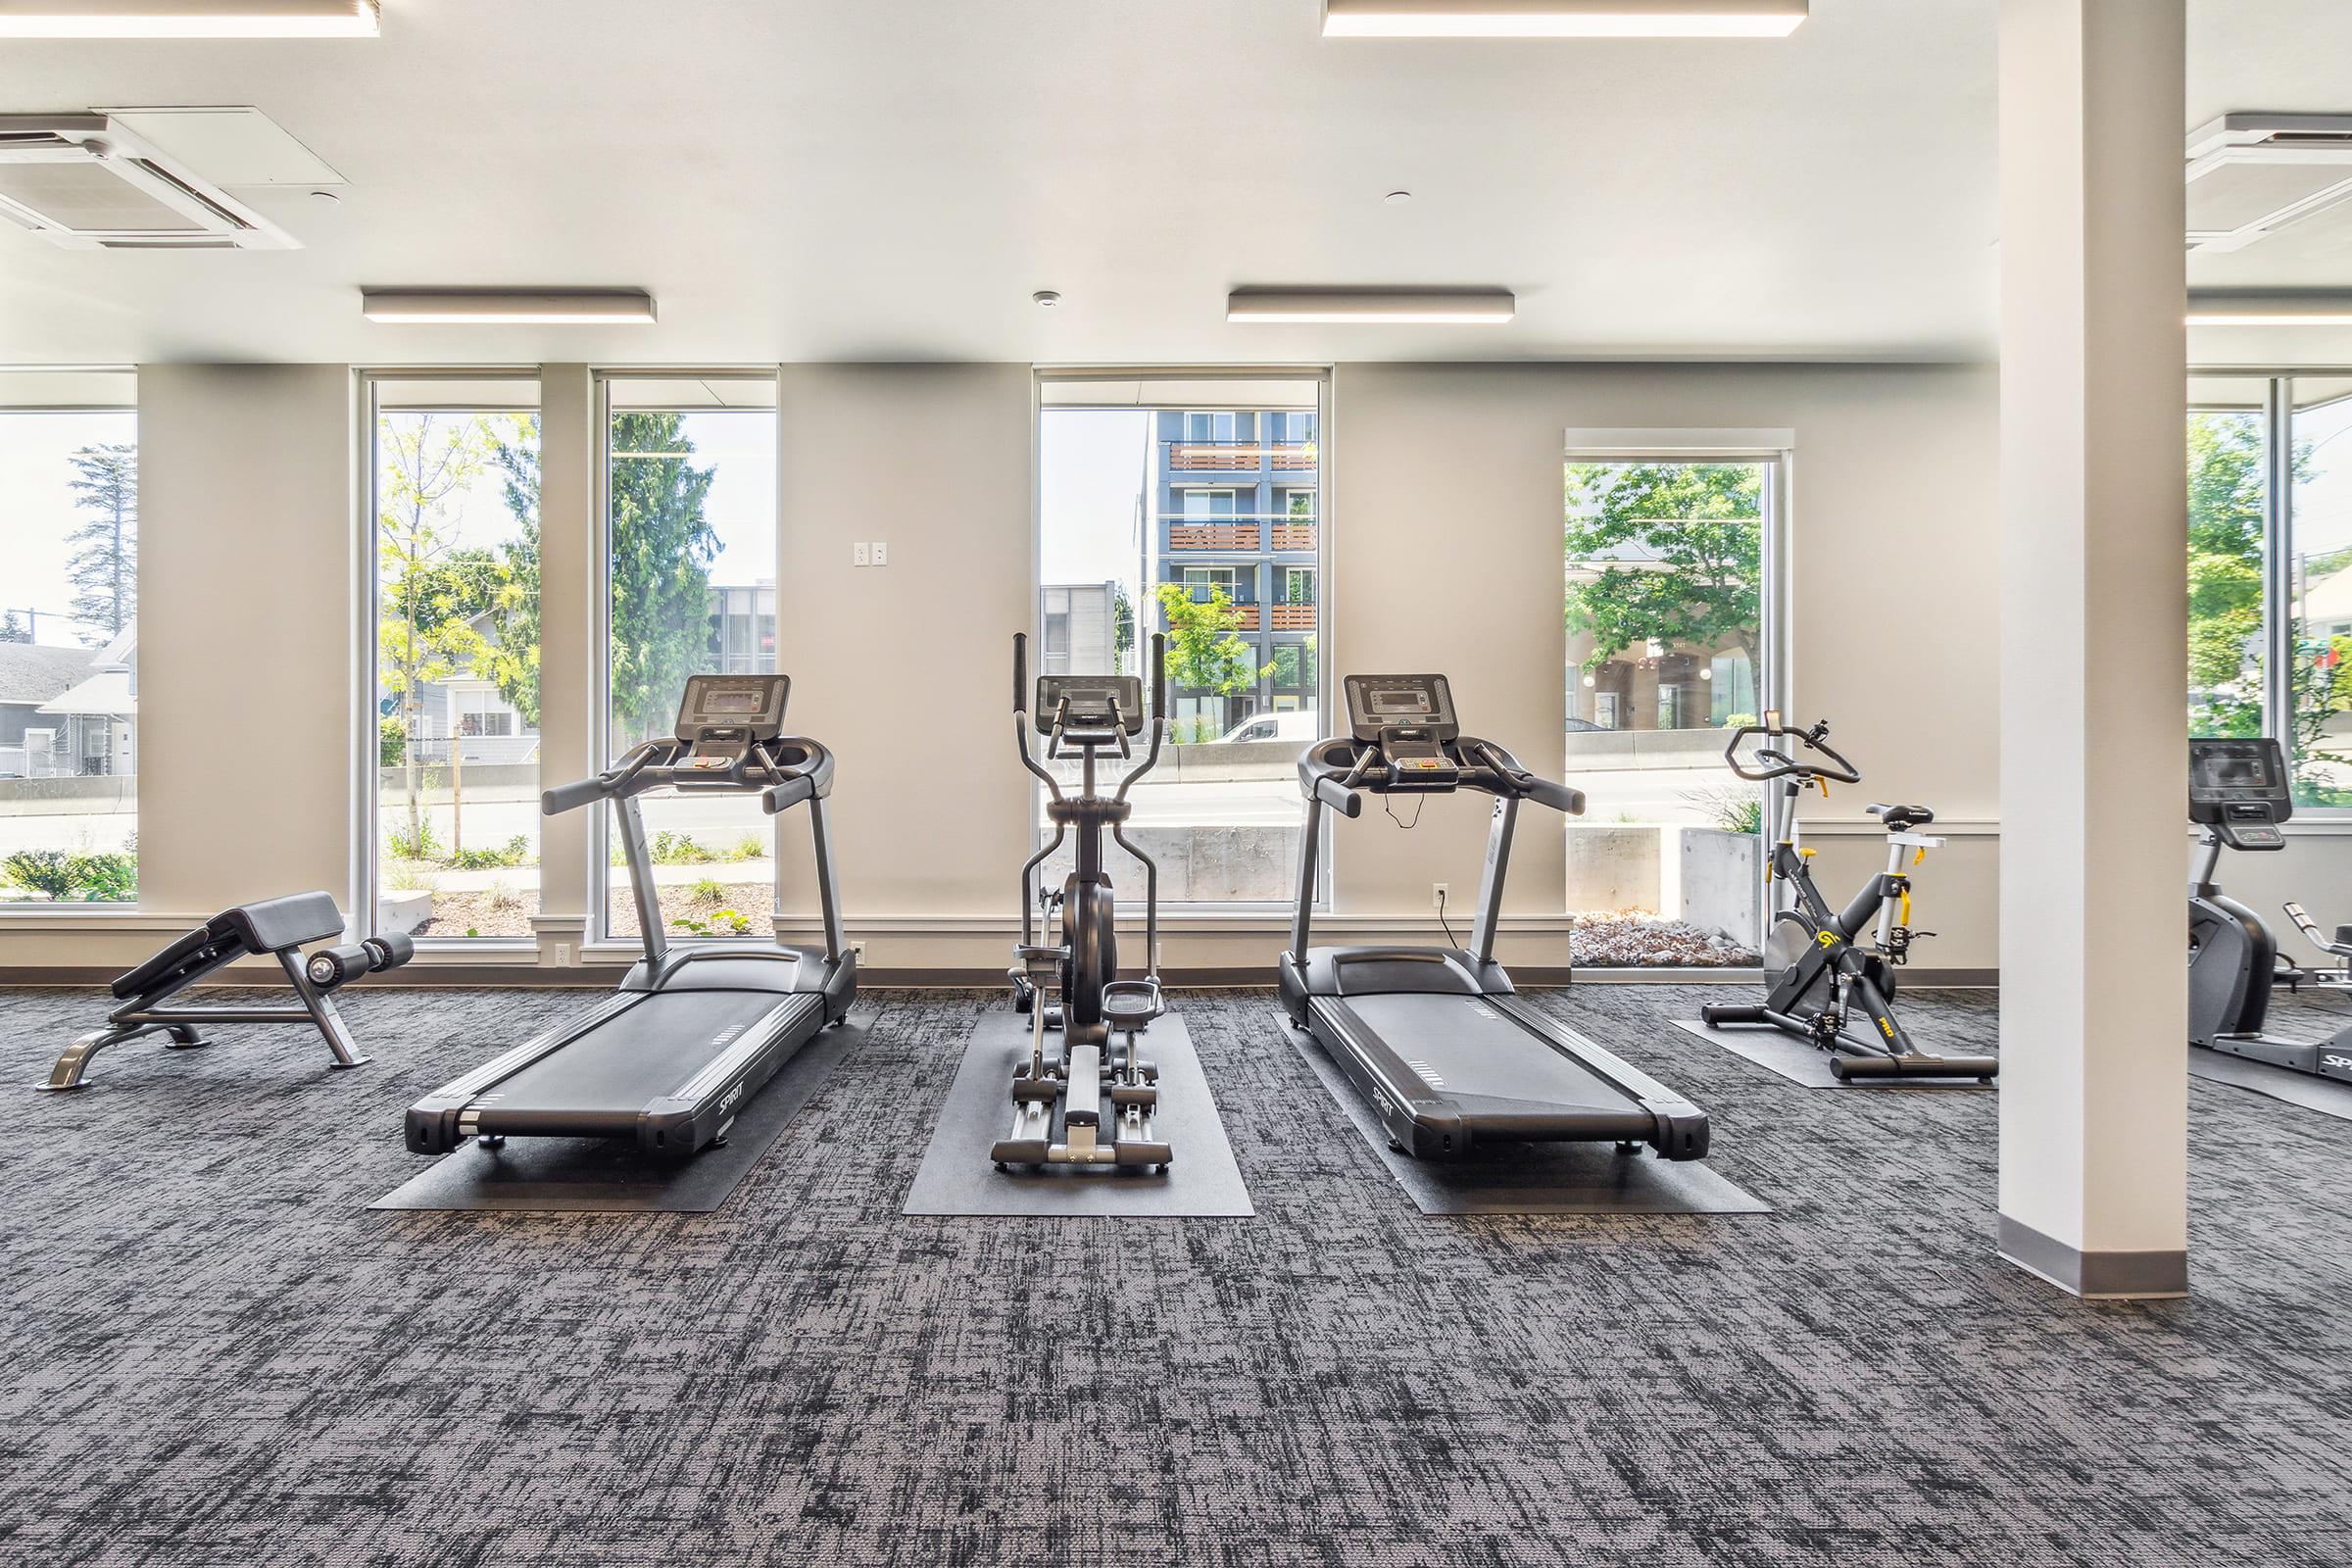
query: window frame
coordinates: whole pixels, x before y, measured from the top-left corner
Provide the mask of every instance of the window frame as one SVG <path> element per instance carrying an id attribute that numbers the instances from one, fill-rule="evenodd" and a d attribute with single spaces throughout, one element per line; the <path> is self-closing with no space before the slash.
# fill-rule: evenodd
<path id="1" fill-rule="evenodd" d="M 782 566 L 783 380 L 779 368 L 704 368 L 621 366 L 592 369 L 592 406 L 597 423 L 592 479 L 592 658 L 590 744 L 597 768 L 612 766 L 612 388 L 615 383 L 635 381 L 766 382 L 776 394 L 766 411 L 774 424 L 774 460 L 778 466 L 775 511 L 769 522 Z M 589 808 L 590 868 L 584 943 L 591 949 L 638 948 L 640 937 L 613 931 L 612 804 L 600 801 Z M 784 857 L 775 854 L 769 894 L 771 918 L 783 902 Z M 632 409 L 626 412 L 758 413 L 760 408 L 715 407 Z M 767 662 L 774 673 L 782 653 L 780 637 Z M 780 827 L 772 817 L 765 826 L 772 842 L 780 842 Z M 672 945 L 705 939 L 670 933 Z M 725 663 L 722 597 L 720 662 Z"/>
<path id="2" fill-rule="evenodd" d="M 2352 367 L 2273 365 L 2249 367 L 2190 366 L 2185 381 L 2230 380 L 2264 383 L 2261 422 L 2264 437 L 2262 516 L 2263 583 L 2261 651 L 2263 656 L 2261 731 L 2279 740 L 2286 755 L 2290 783 L 2296 777 L 2297 756 L 2291 723 L 2293 644 L 2295 504 L 2293 469 L 2295 404 L 2294 383 L 2299 380 L 2332 380 L 2352 377 Z M 2296 802 L 2293 818 L 2339 832 L 2352 831 L 2352 806 L 2308 805 Z M 2199 412 L 2247 412 L 2184 398 L 2183 419 Z"/>
<path id="3" fill-rule="evenodd" d="M 1292 483 L 1279 488 L 1313 497 L 1309 518 L 1317 527 L 1313 563 L 1320 593 L 1330 581 L 1334 482 L 1334 368 L 1327 364 L 1204 367 L 1040 366 L 1032 367 L 1029 630 L 1038 636 L 1043 576 L 1044 423 L 1048 413 L 1084 410 L 1152 414 L 1171 411 L 1187 414 L 1182 441 L 1244 441 L 1242 420 L 1249 417 L 1252 430 L 1266 430 L 1268 415 L 1293 413 L 1313 417 L 1316 460 L 1313 484 Z M 1224 382 L 1307 383 L 1315 390 L 1311 410 L 1238 399 L 1220 401 L 1212 412 L 1180 395 L 1154 396 L 1154 387 Z M 1162 901 L 1162 926 L 1241 921 L 1286 922 L 1294 892 L 1288 889 L 1276 900 L 1244 902 Z M 1314 682 L 1301 690 L 1328 720 L 1337 687 L 1332 675 L 1332 606 L 1316 604 L 1318 649 Z M 1328 912 L 1332 905 L 1336 850 L 1327 834 L 1316 872 L 1315 910 Z M 1022 842 L 1036 846 L 1043 789 L 1032 779 L 1023 793 Z M 1048 402 L 1047 387 L 1098 382 L 1104 393 L 1100 399 Z M 1169 562 L 1149 552 L 1140 580 L 1147 596 Z M 1211 412 L 1211 435 L 1196 435 L 1190 416 Z M 1229 434 L 1216 436 L 1215 416 L 1229 416 Z M 1249 720 L 1271 715 L 1271 708 L 1246 715 Z M 1157 520 L 1147 515 L 1147 530 Z"/>
<path id="4" fill-rule="evenodd" d="M 12 376 L 54 376 L 66 386 L 92 376 L 124 376 L 133 378 L 132 401 L 125 403 L 64 400 L 15 401 L 0 407 L 0 415 L 126 415 L 133 420 L 133 448 L 143 447 L 137 431 L 140 412 L 135 385 L 136 368 L 122 366 L 80 366 L 11 372 Z M 145 885 L 143 881 L 132 899 L 126 901 L 56 902 L 0 900 L 0 922 L 22 925 L 61 920 L 83 926 L 95 920 L 136 918 L 144 906 Z M 134 721 L 133 741 L 133 789 L 143 768 L 142 748 Z M 70 737 L 74 735 L 69 715 L 60 715 L 61 731 Z M 139 518 L 141 552 L 143 557 L 145 516 Z M 73 754 L 78 759 L 78 741 L 68 741 Z M 141 812 L 133 810 L 134 833 Z"/>
<path id="5" fill-rule="evenodd" d="M 387 382 L 523 382 L 542 388 L 532 416 L 544 414 L 543 371 L 540 367 L 356 367 L 359 454 L 353 484 L 355 502 L 353 565 L 358 612 L 353 632 L 356 646 L 351 862 L 350 881 L 355 897 L 348 923 L 357 935 L 379 936 L 382 886 L 378 861 L 381 845 L 378 714 L 381 697 L 378 640 L 381 619 L 379 516 L 381 386 Z M 443 935 L 416 939 L 422 950 L 447 954 L 537 950 L 537 936 L 474 937 Z M 544 894 L 545 859 L 542 840 L 542 898 Z M 444 718 L 455 710 L 445 706 Z"/>

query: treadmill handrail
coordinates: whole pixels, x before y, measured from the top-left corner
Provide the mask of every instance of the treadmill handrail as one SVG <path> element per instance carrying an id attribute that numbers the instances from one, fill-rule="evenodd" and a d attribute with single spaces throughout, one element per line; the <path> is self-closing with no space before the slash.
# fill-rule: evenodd
<path id="1" fill-rule="evenodd" d="M 808 737 L 782 737 L 776 743 L 776 749 L 799 748 L 804 754 L 804 761 L 778 765 L 783 781 L 767 789 L 762 796 L 762 807 L 767 814 L 777 814 L 797 805 L 830 797 L 836 768 L 835 759 L 829 749 Z"/>
<path id="2" fill-rule="evenodd" d="M 1464 788 L 1503 797 L 1526 799 L 1569 814 L 1582 814 L 1587 800 L 1581 790 L 1537 775 L 1521 765 L 1507 750 L 1491 741 L 1466 735 L 1446 745 L 1459 774 L 1445 790 L 1413 789 L 1409 793 L 1446 793 Z M 1360 814 L 1360 799 L 1350 810 L 1344 798 L 1357 791 L 1386 795 L 1395 781 L 1376 744 L 1343 734 L 1316 741 L 1301 753 L 1298 762 L 1302 797 L 1321 802 L 1350 817 Z M 1347 764 L 1331 760 L 1344 745 Z"/>

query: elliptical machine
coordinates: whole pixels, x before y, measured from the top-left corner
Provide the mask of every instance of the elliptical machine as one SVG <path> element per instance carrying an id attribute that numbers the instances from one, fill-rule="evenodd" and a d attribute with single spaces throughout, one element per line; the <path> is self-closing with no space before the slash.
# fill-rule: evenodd
<path id="1" fill-rule="evenodd" d="M 1871 803 L 1866 808 L 1887 831 L 1888 867 L 1862 887 L 1843 912 L 1833 910 L 1810 878 L 1810 851 L 1797 845 L 1796 801 L 1805 789 L 1861 781 L 1856 767 L 1829 745 L 1826 719 L 1808 728 L 1785 724 L 1778 712 L 1767 712 L 1763 723 L 1739 728 L 1725 750 L 1727 764 L 1743 781 L 1780 784 L 1770 795 L 1771 857 L 1768 874 L 1775 891 L 1773 922 L 1766 941 L 1766 964 L 1780 969 L 1762 1004 L 1708 1004 L 1699 1009 L 1707 1027 L 1766 1024 L 1831 1054 L 1830 1069 L 1836 1078 L 1968 1077 L 1989 1083 L 1998 1071 L 1997 1057 L 1935 1055 L 1919 1051 L 1892 1013 L 1896 968 L 1907 961 L 1912 943 L 1935 934 L 1910 927 L 1910 869 L 1944 840 L 1911 831 L 1934 823 L 1934 811 L 1924 807 Z M 1755 766 L 1742 765 L 1738 750 L 1749 736 L 1797 744 L 1786 751 L 1769 744 L 1754 753 Z M 1857 1011 L 1869 1020 L 1878 1039 L 1847 1034 L 1845 1026 Z M 1866 928 L 1871 932 L 1869 947 L 1856 945 Z"/>
<path id="2" fill-rule="evenodd" d="M 2293 805 L 2282 750 L 2275 738 L 2190 740 L 2188 814 L 2201 831 L 2202 861 L 2189 887 L 2188 990 L 2190 1044 L 2325 1077 L 2352 1080 L 2352 1024 L 2318 1042 L 2270 1036 L 2263 1031 L 2272 990 L 2278 983 L 2308 982 L 2327 987 L 2339 983 L 2332 976 L 2315 977 L 2279 967 L 2275 939 L 2255 910 L 2222 892 L 2215 878 L 2223 848 L 2273 853 L 2286 847 L 2279 825 L 2291 817 Z M 2313 941 L 2339 957 L 2352 955 L 2341 928 L 2334 943 L 2326 942 L 2298 905 L 2285 908 Z"/>
<path id="3" fill-rule="evenodd" d="M 1157 974 L 1156 865 L 1122 830 L 1132 811 L 1127 793 L 1158 760 L 1165 726 L 1165 638 L 1155 634 L 1151 643 L 1152 681 L 1147 756 L 1108 798 L 1097 792 L 1098 755 L 1113 749 L 1125 760 L 1147 722 L 1141 677 L 1044 675 L 1037 680 L 1034 709 L 1036 732 L 1047 739 L 1046 761 L 1080 760 L 1080 790 L 1072 795 L 1031 754 L 1025 634 L 1015 634 L 1013 656 L 1015 737 L 1022 763 L 1046 785 L 1054 838 L 1022 866 L 1022 936 L 1010 970 L 1016 1010 L 1032 1016 L 1031 1052 L 1010 1085 L 1015 1113 L 1010 1134 L 991 1149 L 996 1167 L 1057 1165 L 1168 1168 L 1174 1152 L 1155 1133 L 1156 1067 L 1140 1056 L 1139 1035 L 1165 1009 Z M 1118 979 L 1114 889 L 1102 866 L 1103 830 L 1146 868 L 1147 972 L 1141 980 Z M 1040 888 L 1038 870 L 1076 830 L 1075 865 L 1058 889 Z M 1033 917 L 1050 928 L 1058 918 L 1059 944 L 1038 943 Z M 1063 1047 L 1056 1056 L 1045 1050 L 1048 1029 L 1059 1029 Z M 1109 1141 L 1102 1137 L 1105 1098 L 1111 1105 Z M 1125 1040 L 1115 1061 L 1108 1047 L 1114 1032 Z"/>

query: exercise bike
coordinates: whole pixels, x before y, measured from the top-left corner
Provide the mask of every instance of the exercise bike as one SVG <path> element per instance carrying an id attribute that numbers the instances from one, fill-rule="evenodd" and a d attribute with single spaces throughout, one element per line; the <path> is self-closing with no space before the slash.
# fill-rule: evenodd
<path id="1" fill-rule="evenodd" d="M 2189 815 L 2200 830 L 2201 863 L 2189 887 L 2188 1000 L 2190 1045 L 2326 1077 L 2352 1080 L 2352 1024 L 2317 1042 L 2267 1035 L 2264 1030 L 2272 990 L 2278 984 L 2341 987 L 2345 970 L 2317 976 L 2279 965 L 2275 939 L 2254 909 L 2222 892 L 2215 877 L 2223 848 L 2274 853 L 2286 847 L 2279 825 L 2291 817 L 2293 806 L 2282 751 L 2276 738 L 2190 740 Z M 2335 941 L 2328 941 L 2298 904 L 2285 909 L 2312 941 L 2340 959 L 2352 959 L 2352 932 L 2339 927 Z"/>
<path id="2" fill-rule="evenodd" d="M 1887 868 L 1865 884 L 1842 912 L 1831 908 L 1810 876 L 1812 854 L 1797 844 L 1796 802 L 1805 789 L 1861 781 L 1857 768 L 1829 745 L 1826 719 L 1808 728 L 1785 724 L 1776 711 L 1735 733 L 1724 754 L 1734 773 L 1744 781 L 1779 784 L 1770 794 L 1771 857 L 1768 869 L 1776 906 L 1765 954 L 1767 967 L 1779 970 L 1762 1004 L 1709 1004 L 1699 1009 L 1706 1026 L 1768 1025 L 1830 1054 L 1830 1069 L 1838 1079 L 1936 1077 L 1992 1080 L 1999 1066 L 1992 1056 L 1945 1056 L 1920 1052 L 1894 1016 L 1895 970 L 1907 961 L 1913 943 L 1936 934 L 1910 927 L 1911 870 L 1944 840 L 1913 831 L 1934 824 L 1934 811 L 1924 807 L 1873 803 L 1865 808 L 1886 829 Z M 1742 764 L 1739 748 L 1751 735 L 1773 743 L 1754 752 L 1754 766 Z M 1846 1032 L 1857 1013 L 1877 1032 L 1875 1039 Z"/>
<path id="3" fill-rule="evenodd" d="M 996 1167 L 1056 1165 L 1168 1168 L 1174 1152 L 1156 1134 L 1157 1069 L 1140 1054 L 1139 1036 L 1165 1008 L 1157 976 L 1156 865 L 1122 830 L 1132 811 L 1127 793 L 1158 760 L 1165 725 L 1165 639 L 1155 634 L 1150 643 L 1152 679 L 1147 754 L 1109 797 L 1097 792 L 1098 760 L 1106 752 L 1125 761 L 1147 723 L 1141 677 L 1046 675 L 1037 679 L 1033 719 L 1049 763 L 1077 759 L 1082 774 L 1078 792 L 1070 795 L 1030 751 L 1032 709 L 1026 666 L 1026 636 L 1015 634 L 1013 660 L 1015 737 L 1022 763 L 1046 785 L 1054 837 L 1022 867 L 1022 934 L 1009 971 L 1016 1010 L 1032 1017 L 1031 1050 L 1010 1085 L 1015 1113 L 1010 1134 L 991 1149 Z M 1102 866 L 1103 831 L 1146 868 L 1147 972 L 1141 980 L 1118 979 L 1114 889 Z M 1075 864 L 1058 889 L 1041 888 L 1038 869 L 1075 831 Z M 1058 1030 L 1062 1049 L 1048 1054 L 1048 1031 Z M 1059 943 L 1038 942 L 1059 922 Z M 1103 1139 L 1103 1103 L 1110 1104 L 1110 1133 Z M 1109 1047 L 1113 1033 L 1125 1042 L 1115 1058 Z"/>

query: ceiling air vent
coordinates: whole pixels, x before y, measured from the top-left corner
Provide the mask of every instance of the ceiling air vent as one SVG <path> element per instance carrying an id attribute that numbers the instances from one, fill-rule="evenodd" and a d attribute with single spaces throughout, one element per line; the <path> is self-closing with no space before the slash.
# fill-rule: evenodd
<path id="1" fill-rule="evenodd" d="M 2297 221 L 2352 198 L 2352 115 L 2238 113 L 2222 117 L 2190 134 L 2187 143 L 2187 243 L 2189 250 L 2240 250 Z"/>
<path id="2" fill-rule="evenodd" d="M 0 117 L 0 215 L 62 246 L 80 249 L 292 249 L 298 243 L 282 229 L 170 160 L 103 114 Z"/>

